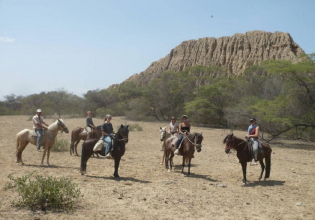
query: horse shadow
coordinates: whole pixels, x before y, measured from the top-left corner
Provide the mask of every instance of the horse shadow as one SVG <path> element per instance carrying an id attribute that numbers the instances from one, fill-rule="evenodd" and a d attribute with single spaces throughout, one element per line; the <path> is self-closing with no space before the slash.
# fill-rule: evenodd
<path id="1" fill-rule="evenodd" d="M 23 166 L 31 167 L 44 168 L 48 168 L 52 169 L 59 168 L 76 169 L 76 170 L 79 168 L 75 167 L 62 166 L 52 165 L 48 165 L 50 166 L 46 165 L 42 165 L 28 164 L 24 164 Z"/>
<path id="2" fill-rule="evenodd" d="M 143 183 L 148 184 L 146 183 L 151 183 L 151 181 L 140 180 L 132 177 L 122 177 L 116 178 L 113 176 L 93 176 L 85 174 L 86 177 L 99 179 L 110 180 L 114 180 L 119 182 L 120 181 L 127 181 L 136 182 Z"/>
<path id="3" fill-rule="evenodd" d="M 242 186 L 245 187 L 254 187 L 261 186 L 265 187 L 274 186 L 283 186 L 285 183 L 285 181 L 270 180 L 266 181 L 256 181 L 250 182 Z"/>
<path id="4" fill-rule="evenodd" d="M 188 176 L 189 178 L 193 178 L 206 180 L 212 182 L 220 182 L 218 180 L 214 179 L 213 179 L 208 175 L 194 174 L 192 172 L 191 176 Z"/>

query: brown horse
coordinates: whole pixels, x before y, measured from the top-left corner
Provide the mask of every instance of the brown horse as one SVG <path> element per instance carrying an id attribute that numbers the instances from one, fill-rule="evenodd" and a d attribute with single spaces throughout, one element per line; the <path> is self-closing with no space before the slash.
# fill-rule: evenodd
<path id="1" fill-rule="evenodd" d="M 42 141 L 41 143 L 44 148 L 44 151 L 42 156 L 41 165 L 43 165 L 43 162 L 47 151 L 47 164 L 50 165 L 49 163 L 49 159 L 51 148 L 55 141 L 58 131 L 64 131 L 65 133 L 69 133 L 69 131 L 62 120 L 63 119 L 58 119 L 52 124 L 47 128 L 49 129 L 45 131 L 45 135 L 42 137 Z M 17 134 L 16 139 L 16 145 L 17 149 L 16 153 L 17 161 L 15 162 L 19 163 L 24 164 L 22 160 L 22 153 L 28 144 L 29 143 L 34 144 L 32 145 L 37 145 L 37 139 L 32 137 L 33 131 L 33 130 L 28 129 L 24 129 Z"/>
<path id="2" fill-rule="evenodd" d="M 245 184 L 247 183 L 246 174 L 247 162 L 251 162 L 253 153 L 251 147 L 248 146 L 247 141 L 236 137 L 232 134 L 225 136 L 223 142 L 225 145 L 225 152 L 229 154 L 231 149 L 235 149 L 237 152 L 237 156 L 239 160 L 239 163 L 241 163 L 243 174 L 243 178 L 242 182 Z M 263 150 L 259 149 L 258 155 L 257 159 L 259 160 L 261 167 L 261 173 L 258 179 L 261 180 L 265 167 L 265 165 L 263 161 L 263 159 L 265 159 L 266 165 L 265 180 L 270 177 L 271 159 L 271 154 L 272 150 L 270 146 L 266 143 L 262 143 Z"/>
<path id="3" fill-rule="evenodd" d="M 75 151 L 75 155 L 78 156 L 77 149 L 77 147 L 81 140 L 85 141 L 87 138 L 87 132 L 84 128 L 80 127 L 78 127 L 73 130 L 72 129 L 71 136 L 70 151 L 70 155 L 74 154 Z M 91 135 L 90 138 L 94 138 L 99 139 L 102 135 L 101 130 L 101 126 L 97 126 L 96 129 L 92 129 Z"/>
<path id="4" fill-rule="evenodd" d="M 188 164 L 188 176 L 190 176 L 191 159 L 194 157 L 195 147 L 198 153 L 199 151 L 200 153 L 201 149 L 202 145 L 201 145 L 203 138 L 202 133 L 194 133 L 188 135 L 184 137 L 180 148 L 179 151 L 179 155 L 183 155 L 182 164 L 182 169 L 181 173 L 184 174 L 184 171 L 185 163 Z M 174 156 L 174 147 L 172 147 L 172 138 L 168 138 L 165 142 L 165 168 L 168 169 L 169 165 L 171 170 L 172 168 L 172 160 Z"/>
<path id="5" fill-rule="evenodd" d="M 128 124 L 127 126 L 121 125 L 121 126 L 115 135 L 113 139 L 113 149 L 111 152 L 111 154 L 114 159 L 115 163 L 115 167 L 114 176 L 115 178 L 119 178 L 118 171 L 119 164 L 122 156 L 124 155 L 125 151 L 125 146 L 127 142 L 128 144 L 128 133 L 129 135 Z M 105 150 L 104 145 L 102 150 L 100 151 L 94 152 L 93 149 L 95 145 L 99 140 L 100 139 L 91 138 L 84 141 L 84 142 L 82 146 L 81 161 L 81 166 L 80 171 L 83 176 L 86 172 L 87 162 L 93 153 L 97 153 L 103 155 L 101 156 L 105 156 Z"/>

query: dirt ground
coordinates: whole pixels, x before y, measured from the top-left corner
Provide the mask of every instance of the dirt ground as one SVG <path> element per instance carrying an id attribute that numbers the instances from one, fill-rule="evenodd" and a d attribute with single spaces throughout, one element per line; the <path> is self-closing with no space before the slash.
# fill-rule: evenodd
<path id="1" fill-rule="evenodd" d="M 192 127 L 192 132 L 202 132 L 204 137 L 201 153 L 195 153 L 195 157 L 192 161 L 191 177 L 181 176 L 181 156 L 175 156 L 174 162 L 176 166 L 174 172 L 166 172 L 164 165 L 160 165 L 162 153 L 158 130 L 161 125 L 166 127 L 167 123 L 155 122 L 157 123 L 127 121 L 123 118 L 113 118 L 112 122 L 115 129 L 121 124 L 139 124 L 144 130 L 130 132 L 126 152 L 121 162 L 119 171 L 120 179 L 116 180 L 112 176 L 114 170 L 113 161 L 102 158 L 91 158 L 87 165 L 87 174 L 82 176 L 79 172 L 80 156 L 70 156 L 68 152 L 52 152 L 50 158 L 50 166 L 40 166 L 42 152 L 37 152 L 35 145 L 28 145 L 23 153 L 24 166 L 15 163 L 15 154 L 16 150 L 15 137 L 20 130 L 32 127 L 32 122 L 27 120 L 30 116 L 0 116 L 0 131 L 0 219 L 141 219 L 248 219 L 253 220 L 257 219 L 298 220 L 315 219 L 315 150 L 314 143 L 308 143 L 279 140 L 275 143 L 270 144 L 273 150 L 271 166 L 271 178 L 266 181 L 257 181 L 261 166 L 248 166 L 248 185 L 242 185 L 242 172 L 235 153 L 231 155 L 225 154 L 223 140 L 229 130 L 216 129 L 199 127 Z M 36 212 L 11 206 L 11 201 L 18 199 L 18 194 L 10 190 L 5 192 L 3 188 L 9 180 L 7 175 L 12 174 L 16 176 L 24 175 L 34 171 L 38 174 L 57 177 L 68 177 L 78 185 L 83 195 L 73 212 Z M 70 132 L 76 127 L 84 125 L 84 118 L 63 119 Z M 245 131 L 233 131 L 236 136 L 241 137 L 245 136 Z M 58 134 L 58 137 L 70 140 L 70 134 Z M 102 119 L 94 119 L 94 125 L 102 124 Z M 53 123 L 54 119 L 45 119 L 48 124 Z M 78 153 L 82 149 L 79 144 Z"/>

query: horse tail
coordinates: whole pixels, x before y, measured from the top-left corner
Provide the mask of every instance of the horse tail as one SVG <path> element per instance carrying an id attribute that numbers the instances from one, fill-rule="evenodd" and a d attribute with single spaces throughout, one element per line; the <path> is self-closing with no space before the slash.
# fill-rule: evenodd
<path id="1" fill-rule="evenodd" d="M 266 160 L 266 169 L 265 178 L 269 178 L 270 177 L 271 163 L 271 151 L 270 154 L 266 157 L 265 162 Z"/>

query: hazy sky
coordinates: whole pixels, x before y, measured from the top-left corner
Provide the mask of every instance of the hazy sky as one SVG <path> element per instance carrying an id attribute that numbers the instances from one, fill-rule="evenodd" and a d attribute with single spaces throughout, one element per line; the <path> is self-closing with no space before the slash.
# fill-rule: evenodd
<path id="1" fill-rule="evenodd" d="M 0 0 L 0 101 L 6 95 L 12 94 L 25 96 L 36 93 L 52 91 L 63 88 L 67 91 L 81 96 L 89 90 L 102 89 L 106 88 L 113 84 L 120 83 L 135 73 L 143 71 L 153 62 L 169 54 L 170 50 L 184 41 L 206 37 L 232 36 L 236 33 L 242 33 L 255 30 L 288 32 L 306 53 L 315 53 L 315 12 L 315 0 L 265 0 L 261 1 L 247 0 L 97 0 Z"/>

